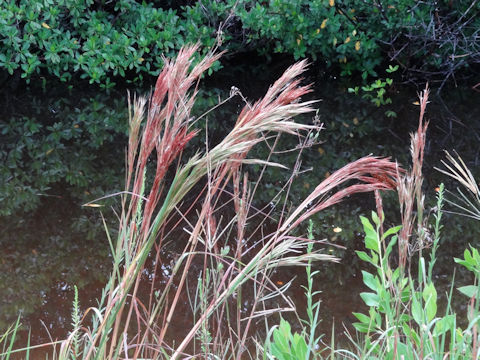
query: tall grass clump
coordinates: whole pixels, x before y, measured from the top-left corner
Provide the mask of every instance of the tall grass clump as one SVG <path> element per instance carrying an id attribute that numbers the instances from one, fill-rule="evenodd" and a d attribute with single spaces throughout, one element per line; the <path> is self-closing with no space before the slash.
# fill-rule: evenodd
<path id="1" fill-rule="evenodd" d="M 405 173 L 397 175 L 397 186 L 402 224 L 384 231 L 383 226 L 384 220 L 382 208 L 372 213 L 371 220 L 361 216 L 365 237 L 365 251 L 357 251 L 358 257 L 368 265 L 368 271 L 362 271 L 363 281 L 370 292 L 361 292 L 360 296 L 369 309 L 367 313 L 353 313 L 359 322 L 353 323 L 357 334 L 347 333 L 348 337 L 353 345 L 353 349 L 338 349 L 334 352 L 342 357 L 353 359 L 478 359 L 478 327 L 480 318 L 478 294 L 480 256 L 476 249 L 465 250 L 465 259 L 455 259 L 456 262 L 464 266 L 474 274 L 474 284 L 458 288 L 461 293 L 470 298 L 467 315 L 468 325 L 462 330 L 457 321 L 457 315 L 452 307 L 453 285 L 446 295 L 445 313 L 439 313 L 437 288 L 434 283 L 433 271 L 441 238 L 441 221 L 444 202 L 444 187 L 442 183 L 437 190 L 437 202 L 434 212 L 433 226 L 428 226 L 428 218 L 424 216 L 425 211 L 424 196 L 422 189 L 423 176 L 422 171 L 426 133 L 429 124 L 423 120 L 428 100 L 428 87 L 420 96 L 420 113 L 418 130 L 411 136 L 412 168 Z M 472 186 L 471 175 L 461 163 L 456 162 L 449 158 L 454 168 L 447 166 L 448 171 L 443 171 L 465 184 Z M 475 195 L 475 188 L 466 187 Z M 426 251 L 430 247 L 430 255 L 427 259 Z"/>
<path id="2" fill-rule="evenodd" d="M 388 159 L 368 156 L 348 164 L 317 185 L 310 195 L 294 209 L 285 209 L 273 231 L 266 233 L 263 224 L 271 217 L 268 210 L 255 208 L 252 203 L 256 187 L 251 186 L 243 165 L 283 166 L 266 160 L 246 158 L 254 145 L 283 133 L 304 136 L 320 127 L 297 123 L 292 120 L 294 116 L 312 112 L 314 101 L 302 101 L 301 97 L 310 91 L 310 87 L 301 85 L 301 74 L 306 70 L 306 62 L 302 61 L 290 67 L 269 89 L 262 99 L 253 104 L 247 103 L 239 115 L 233 128 L 218 145 L 197 153 L 187 160 L 182 160 L 183 150 L 196 134 L 191 113 L 200 77 L 221 56 L 212 54 L 193 65 L 192 56 L 198 51 L 198 45 L 182 48 L 175 60 L 167 60 L 150 98 L 134 97 L 129 100 L 129 139 L 126 154 L 125 190 L 121 194 L 118 237 L 114 240 L 107 233 L 112 252 L 113 269 L 96 308 L 88 308 L 80 320 L 78 298 L 73 309 L 73 331 L 60 345 L 54 356 L 61 359 L 150 359 L 195 357 L 224 359 L 256 358 L 258 354 L 254 339 L 260 322 L 268 332 L 270 317 L 283 311 L 295 311 L 295 305 L 283 294 L 288 286 L 278 287 L 271 279 L 272 271 L 281 266 L 309 266 L 315 261 L 338 261 L 335 257 L 323 253 L 317 246 L 323 242 L 293 234 L 299 225 L 314 214 L 355 193 L 394 189 L 397 166 Z M 172 265 L 168 279 L 161 287 L 155 280 L 159 275 L 167 242 L 181 241 L 171 234 L 182 230 L 187 236 L 182 250 Z M 189 323 L 180 337 L 172 335 L 172 322 L 189 317 Z M 235 210 L 231 219 L 219 214 L 225 205 Z M 309 313 L 309 322 L 314 325 L 318 319 L 318 310 Z M 244 294 L 247 290 L 255 295 L 246 308 Z M 275 298 L 287 306 L 272 306 L 270 300 Z M 191 316 L 185 313 L 185 299 L 189 299 Z M 298 174 L 299 167 L 297 163 L 290 181 Z M 307 292 L 312 296 L 312 283 L 308 283 Z M 145 273 L 153 275 L 146 280 Z"/>

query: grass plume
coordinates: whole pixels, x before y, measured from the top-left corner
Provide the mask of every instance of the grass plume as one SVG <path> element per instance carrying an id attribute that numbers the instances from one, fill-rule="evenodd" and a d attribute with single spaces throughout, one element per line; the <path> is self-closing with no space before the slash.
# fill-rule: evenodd
<path id="1" fill-rule="evenodd" d="M 203 153 L 199 152 L 184 162 L 180 161 L 184 149 L 197 132 L 194 128 L 191 113 L 201 76 L 222 54 L 209 54 L 194 64 L 192 59 L 199 46 L 189 46 L 182 49 L 175 60 L 166 60 L 150 98 L 137 97 L 129 98 L 129 138 L 126 157 L 126 188 L 122 193 L 119 230 L 116 242 L 108 236 L 112 248 L 113 270 L 97 307 L 88 309 L 84 317 L 93 318 L 90 327 L 80 326 L 76 309 L 74 315 L 75 331 L 62 343 L 60 355 L 81 354 L 81 359 L 151 359 L 184 357 L 201 339 L 203 356 L 240 359 L 248 348 L 248 337 L 252 334 L 253 320 L 283 310 L 278 308 L 268 308 L 263 299 L 279 296 L 288 303 L 287 310 L 296 310 L 284 295 L 285 287 L 278 288 L 270 279 L 272 271 L 281 266 L 309 266 L 314 261 L 339 261 L 334 257 L 313 249 L 311 245 L 323 242 L 292 235 L 293 231 L 313 215 L 353 194 L 395 189 L 398 166 L 387 158 L 366 156 L 345 166 L 320 183 L 305 200 L 282 216 L 277 228 L 270 233 L 262 233 L 255 253 L 247 242 L 254 235 L 245 233 L 253 213 L 262 215 L 262 211 L 252 211 L 254 193 L 242 168 L 243 164 L 276 165 L 262 159 L 246 159 L 250 149 L 270 136 L 283 133 L 301 136 L 320 127 L 294 122 L 295 116 L 312 112 L 315 101 L 302 101 L 301 97 L 311 91 L 310 86 L 301 85 L 301 77 L 307 67 L 305 60 L 294 64 L 270 87 L 262 99 L 252 104 L 246 103 L 232 129 L 219 144 Z M 147 300 L 140 292 L 144 270 L 149 256 L 155 258 L 155 275 L 161 262 L 160 254 L 173 229 L 179 226 L 176 216 L 188 223 L 188 239 L 172 267 L 168 281 L 157 291 L 153 279 Z M 199 262 L 203 266 L 200 275 L 196 274 L 198 292 L 202 295 L 201 303 L 193 307 L 202 309 L 178 344 L 169 343 L 168 336 L 172 323 L 182 310 L 180 303 L 189 290 L 187 283 Z M 241 313 L 242 290 L 248 283 L 252 285 L 256 297 L 245 315 Z M 230 219 L 218 218 L 218 213 L 224 202 L 232 204 L 236 214 Z M 183 204 L 187 196 L 197 184 L 200 190 L 192 204 Z M 173 178 L 167 178 L 168 169 L 175 169 Z M 198 210 L 191 224 L 193 209 Z M 155 162 L 153 168 L 148 165 L 153 158 Z M 231 193 L 226 190 L 227 186 L 234 189 Z"/>

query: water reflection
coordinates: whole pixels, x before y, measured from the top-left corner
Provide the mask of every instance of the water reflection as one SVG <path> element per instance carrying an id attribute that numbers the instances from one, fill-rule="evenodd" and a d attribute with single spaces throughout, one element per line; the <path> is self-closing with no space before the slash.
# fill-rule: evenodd
<path id="1" fill-rule="evenodd" d="M 3 133 L 2 155 L 6 158 L 2 165 L 3 197 L 10 199 L 3 203 L 0 244 L 0 329 L 5 329 L 21 312 L 26 326 L 32 328 L 32 343 L 48 341 L 47 331 L 54 338 L 63 338 L 69 329 L 74 285 L 79 288 L 82 309 L 95 305 L 110 271 L 111 257 L 97 210 L 82 208 L 81 204 L 122 188 L 123 155 L 125 140 L 126 109 L 123 91 L 105 100 L 104 95 L 80 94 L 46 102 L 31 97 L 31 107 L 14 114 L 7 122 L 12 127 L 22 120 L 29 126 L 27 135 L 11 132 Z M 418 109 L 412 103 L 416 100 L 413 92 L 394 94 L 396 119 L 386 119 L 384 110 L 346 93 L 346 86 L 323 84 L 313 96 L 324 100 L 319 105 L 319 120 L 325 124 L 325 129 L 320 135 L 321 142 L 302 154 L 302 169 L 312 169 L 296 179 L 290 200 L 293 204 L 306 196 L 318 182 L 343 165 L 369 153 L 394 157 L 403 163 L 408 163 L 408 132 L 415 128 Z M 345 250 L 332 247 L 326 249 L 345 259 L 341 264 L 319 265 L 322 272 L 315 289 L 322 291 L 322 329 L 328 334 L 334 317 L 337 331 L 343 331 L 339 323 L 352 321 L 351 312 L 362 310 L 358 295 L 363 289 L 359 273 L 360 264 L 353 251 L 362 247 L 362 236 L 358 216 L 369 212 L 374 206 L 373 198 L 365 194 L 315 216 L 315 237 L 345 246 Z M 440 180 L 446 180 L 434 172 L 443 148 L 456 148 L 470 166 L 476 164 L 480 150 L 477 145 L 480 109 L 471 105 L 478 101 L 455 91 L 449 100 L 457 103 L 455 118 L 438 104 L 431 104 L 427 115 L 431 120 L 427 150 L 425 192 L 433 199 L 433 190 Z M 446 216 L 445 243 L 438 278 L 448 285 L 453 264 L 450 257 L 462 251 L 468 241 L 472 241 L 479 232 L 475 224 Z M 145 279 L 154 281 L 156 289 L 161 289 L 168 279 L 183 241 L 177 241 L 165 247 L 158 262 L 153 257 L 144 271 Z M 241 102 L 236 100 L 208 118 L 209 141 L 213 144 L 223 136 Z M 258 204 L 268 204 L 291 173 L 273 167 L 259 193 Z M 296 277 L 287 294 L 296 301 L 301 301 L 304 291 L 301 287 L 305 277 L 303 269 L 281 269 L 274 274 L 274 281 L 285 283 Z M 296 145 L 291 138 L 283 137 L 278 142 L 278 152 L 272 159 L 293 168 L 297 153 L 281 151 Z M 212 89 L 206 90 L 197 110 L 199 114 L 215 103 L 218 96 L 225 98 L 231 85 L 242 86 L 226 81 L 225 90 Z M 182 330 L 191 324 L 190 302 L 186 297 L 180 305 L 185 318 L 175 320 L 176 326 L 170 335 L 172 340 L 182 338 Z M 109 211 L 109 206 L 119 206 L 114 198 L 104 203 L 110 231 L 116 230 L 114 213 Z M 388 198 L 394 199 L 394 195 L 387 195 L 387 220 L 392 223 L 398 222 L 395 205 L 388 206 Z M 249 87 L 245 96 L 256 98 L 261 90 Z M 20 141 L 28 149 L 15 156 L 15 147 Z M 195 152 L 204 142 L 201 135 L 190 151 Z M 255 154 L 262 157 L 269 151 L 267 147 L 260 147 Z M 253 296 L 244 302 L 244 311 L 248 311 Z M 151 292 L 147 281 L 143 290 L 147 298 Z M 202 266 L 198 265 L 197 273 L 191 273 L 192 285 Z M 253 175 L 259 170 L 252 166 L 249 170 Z M 43 125 L 36 132 L 35 124 Z M 300 121 L 312 122 L 311 117 Z M 156 263 L 161 266 L 154 272 Z"/>

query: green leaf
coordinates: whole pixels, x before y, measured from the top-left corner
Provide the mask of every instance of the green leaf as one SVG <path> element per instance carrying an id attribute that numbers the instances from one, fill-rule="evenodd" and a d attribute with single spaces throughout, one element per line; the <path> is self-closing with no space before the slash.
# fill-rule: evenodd
<path id="1" fill-rule="evenodd" d="M 480 255 L 477 249 L 470 247 L 471 251 L 469 249 L 465 249 L 464 254 L 464 259 L 462 259 L 454 258 L 454 261 L 464 266 L 470 271 L 474 272 L 476 276 L 478 276 L 480 271 Z"/>
<path id="2" fill-rule="evenodd" d="M 378 287 L 379 283 L 374 275 L 368 272 L 362 270 L 363 280 L 364 284 L 372 290 L 378 292 Z"/>
<path id="3" fill-rule="evenodd" d="M 423 310 L 421 305 L 419 301 L 416 296 L 413 296 L 412 299 L 411 311 L 413 318 L 418 325 L 424 324 L 423 323 Z"/>
<path id="4" fill-rule="evenodd" d="M 405 302 L 409 301 L 410 297 L 410 286 L 403 287 L 405 286 L 405 281 L 402 281 L 401 288 L 403 288 L 402 292 L 401 293 L 401 301 Z M 406 280 L 408 279 L 403 279 Z"/>
<path id="5" fill-rule="evenodd" d="M 357 254 L 360 259 L 366 262 L 370 263 L 374 265 L 376 265 L 376 263 L 373 263 L 373 261 L 371 257 L 367 255 L 367 253 L 363 251 L 356 251 Z"/>
<path id="6" fill-rule="evenodd" d="M 371 326 L 370 328 L 369 324 L 362 323 L 356 322 L 357 323 L 353 323 L 354 328 L 359 332 L 362 333 L 369 333 L 371 330 Z"/>
<path id="7" fill-rule="evenodd" d="M 363 217 L 365 216 L 360 216 L 360 219 L 362 223 L 364 230 L 365 233 L 372 232 L 372 231 L 375 232 L 375 231 L 372 225 L 368 219 L 369 218 Z"/>
<path id="8" fill-rule="evenodd" d="M 370 234 L 365 236 L 365 246 L 366 248 L 374 251 L 377 253 L 379 253 L 379 248 L 378 237 L 376 233 L 374 234 Z"/>
<path id="9" fill-rule="evenodd" d="M 359 294 L 361 295 L 360 296 L 363 300 L 367 306 L 369 306 L 378 307 L 379 303 L 379 299 L 380 300 L 378 295 L 374 293 L 363 292 Z"/>
<path id="10" fill-rule="evenodd" d="M 470 298 L 475 297 L 476 297 L 479 291 L 479 287 L 474 285 L 469 285 L 465 286 L 457 288 L 460 292 Z"/>
<path id="11" fill-rule="evenodd" d="M 295 359 L 306 359 L 308 346 L 303 336 L 302 336 L 297 333 L 295 333 L 293 337 L 292 344 L 293 355 L 295 355 Z"/>
<path id="12" fill-rule="evenodd" d="M 396 66 L 389 65 L 388 69 L 386 69 L 387 74 L 388 73 L 392 73 L 398 70 L 399 66 L 400 65 L 394 65 Z"/>
<path id="13" fill-rule="evenodd" d="M 375 224 L 376 224 L 378 228 L 379 227 L 381 222 L 376 212 L 372 211 L 371 214 L 372 219 Z"/>
<path id="14" fill-rule="evenodd" d="M 361 222 L 362 222 L 365 234 L 365 244 L 366 248 L 374 251 L 378 253 L 379 252 L 378 235 L 376 231 L 373 227 L 373 226 L 368 219 L 362 216 L 360 216 Z"/>
<path id="15" fill-rule="evenodd" d="M 353 312 L 352 314 L 362 323 L 366 324 L 370 324 L 373 323 L 373 322 L 370 317 L 364 314 L 360 313 Z"/>
<path id="16" fill-rule="evenodd" d="M 423 298 L 425 302 L 425 310 L 428 322 L 432 321 L 435 318 L 437 310 L 437 293 L 434 285 L 431 281 L 425 288 L 423 291 Z"/>
<path id="17" fill-rule="evenodd" d="M 395 234 L 397 234 L 400 229 L 402 228 L 402 225 L 397 225 L 399 226 L 392 227 L 387 230 L 383 235 L 383 239 L 385 239 L 389 236 Z"/>
<path id="18" fill-rule="evenodd" d="M 418 335 L 415 330 L 409 327 L 408 323 L 403 323 L 402 328 L 404 332 L 407 336 L 409 338 L 415 342 L 416 346 L 420 346 L 420 339 Z"/>
<path id="19" fill-rule="evenodd" d="M 390 240 L 387 247 L 385 251 L 384 258 L 384 259 L 388 259 L 393 249 L 393 248 L 397 242 L 398 238 L 397 234 L 396 236 L 395 234 Z"/>
<path id="20" fill-rule="evenodd" d="M 395 111 L 387 110 L 385 113 L 386 116 L 390 118 L 396 118 L 397 116 L 396 112 Z"/>
<path id="21" fill-rule="evenodd" d="M 409 346 L 400 341 L 398 341 L 397 343 L 396 341 L 396 346 L 390 350 L 387 354 L 386 359 L 414 359 L 415 357 L 411 346 Z"/>
<path id="22" fill-rule="evenodd" d="M 448 315 L 447 315 L 436 322 L 433 332 L 434 337 L 441 335 L 445 333 L 450 330 L 451 330 L 452 333 L 455 329 L 456 316 L 454 314 Z"/>

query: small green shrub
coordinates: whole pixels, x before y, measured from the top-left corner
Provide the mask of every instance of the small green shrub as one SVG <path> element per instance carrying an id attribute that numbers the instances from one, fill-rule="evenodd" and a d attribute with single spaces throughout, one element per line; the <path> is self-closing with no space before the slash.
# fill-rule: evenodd
<path id="1" fill-rule="evenodd" d="M 304 337 L 297 333 L 292 334 L 290 324 L 282 318 L 279 327 L 274 329 L 272 335 L 273 341 L 270 345 L 270 352 L 276 359 L 283 360 L 292 360 L 307 359 L 307 353 L 308 347 Z"/>
<path id="2" fill-rule="evenodd" d="M 366 84 L 360 87 L 356 86 L 353 88 L 348 88 L 348 92 L 358 95 L 361 93 L 363 98 L 368 100 L 377 107 L 383 106 L 387 105 L 392 104 L 392 100 L 387 91 L 392 86 L 393 82 L 392 78 L 387 77 L 384 79 L 378 78 L 373 82 L 369 84 Z M 397 65 L 393 66 L 391 65 L 385 70 L 389 74 L 393 73 L 398 70 L 399 66 Z M 397 117 L 396 112 L 390 110 L 386 110 L 384 114 L 388 117 Z"/>
<path id="3" fill-rule="evenodd" d="M 306 1 L 272 0 L 264 2 L 239 1 L 229 0 L 225 2 L 229 6 L 220 5 L 214 0 L 210 0 L 197 4 L 189 9 L 195 9 L 194 13 L 204 13 L 204 21 L 220 11 L 228 15 L 227 9 L 233 12 L 231 17 L 224 16 L 221 20 L 240 25 L 225 28 L 230 41 L 229 46 L 236 50 L 245 45 L 249 48 L 257 50 L 260 54 L 268 56 L 273 53 L 291 54 L 296 60 L 308 56 L 318 61 L 323 66 L 331 67 L 333 65 L 340 67 L 342 75 L 349 75 L 353 72 L 375 75 L 374 69 L 382 60 L 379 46 L 370 32 L 360 31 L 357 23 L 349 21 L 352 8 L 349 1 L 320 0 Z M 237 44 L 239 38 L 246 39 L 246 44 Z"/>
<path id="4" fill-rule="evenodd" d="M 369 309 L 368 314 L 354 313 L 358 321 L 354 326 L 358 332 L 365 334 L 365 341 L 355 347 L 361 349 L 362 357 L 375 356 L 385 359 L 404 358 L 415 358 L 423 354 L 432 358 L 443 358 L 447 356 L 452 359 L 476 358 L 475 355 L 478 351 L 474 337 L 479 325 L 478 289 L 480 258 L 477 249 L 465 250 L 464 259 L 454 259 L 474 274 L 474 284 L 460 287 L 459 291 L 470 298 L 470 305 L 466 316 L 468 323 L 465 329 L 458 327 L 457 316 L 451 305 L 453 292 L 448 293 L 445 315 L 439 315 L 437 290 L 433 280 L 432 273 L 440 238 L 440 226 L 443 197 L 443 185 L 441 185 L 438 197 L 434 239 L 429 263 L 419 251 L 417 281 L 410 275 L 405 274 L 405 269 L 392 266 L 392 251 L 398 239 L 396 234 L 401 227 L 391 228 L 382 235 L 381 228 L 383 220 L 372 212 L 373 225 L 366 217 L 361 219 L 364 227 L 366 252 L 358 251 L 358 257 L 375 268 L 375 272 L 362 271 L 364 284 L 372 291 L 359 294 Z"/>

